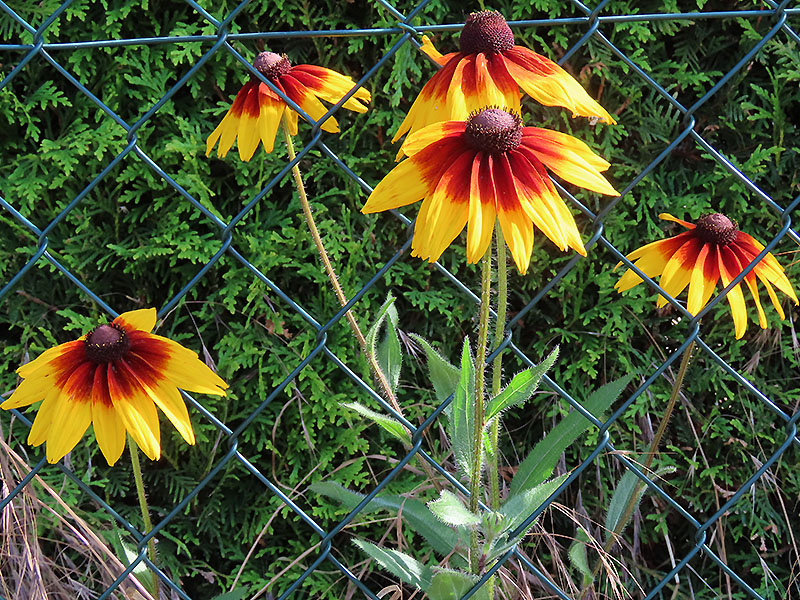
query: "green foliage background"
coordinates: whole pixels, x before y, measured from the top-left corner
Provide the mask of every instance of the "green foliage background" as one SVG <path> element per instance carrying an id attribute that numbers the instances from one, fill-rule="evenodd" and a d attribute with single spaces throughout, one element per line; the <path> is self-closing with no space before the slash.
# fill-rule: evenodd
<path id="1" fill-rule="evenodd" d="M 117 311 L 167 304 L 224 244 L 217 227 L 146 164 L 145 158 L 131 151 L 48 232 L 48 253 Z M 561 344 L 553 378 L 574 397 L 624 374 L 635 373 L 637 387 L 681 344 L 689 329 L 674 310 L 655 311 L 653 294 L 642 286 L 620 297 L 614 290 L 616 256 L 596 246 L 518 323 L 513 340 L 534 361 Z M 238 451 L 325 528 L 342 516 L 334 504 L 305 491 L 314 481 L 333 480 L 360 492 L 371 489 L 402 451 L 342 408 L 340 402 L 370 399 L 320 353 L 266 406 L 238 438 Z M 0 196 L 42 230 L 129 144 L 125 130 L 39 56 L 0 91 Z M 317 345 L 316 333 L 304 319 L 231 255 L 225 255 L 186 295 L 158 329 L 212 361 L 232 388 L 227 399 L 197 399 L 232 430 L 250 416 Z M 239 463 L 232 460 L 164 530 L 158 545 L 165 569 L 192 598 L 210 598 L 228 588 L 260 531 L 266 532 L 237 582 L 254 592 L 288 566 L 271 591 L 278 596 L 315 557 L 296 558 L 320 539 Z M 702 522 L 786 440 L 783 424 L 758 398 L 743 389 L 709 357 L 699 354 L 691 367 L 681 410 L 671 426 L 662 460 L 678 471 L 663 485 Z M 780 32 L 754 58 L 695 112 L 694 129 L 776 202 L 785 206 L 800 194 L 798 143 L 800 92 L 800 47 Z M 282 148 L 243 164 L 233 152 L 224 160 L 204 156 L 204 143 L 248 75 L 230 54 L 220 50 L 135 133 L 139 149 L 207 209 L 227 223 L 286 163 Z M 620 121 L 615 127 L 597 125 L 527 101 L 524 121 L 560 129 L 583 139 L 613 164 L 608 175 L 619 190 L 629 185 L 690 123 L 600 41 L 591 37 L 565 65 Z M 663 211 L 689 220 L 716 209 L 734 216 L 745 230 L 766 243 L 782 228 L 779 216 L 688 137 L 626 194 L 604 220 L 604 236 L 623 253 L 677 231 L 656 218 Z M 740 18 L 620 21 L 599 26 L 606 37 L 684 106 L 692 106 L 771 29 L 773 20 Z M 721 522 L 712 548 L 766 598 L 782 598 L 797 590 L 798 460 L 792 448 Z M 211 47 L 211 41 L 53 48 L 50 55 L 129 125 L 137 122 Z M 316 148 L 301 163 L 319 225 L 345 290 L 354 294 L 408 238 L 407 227 L 389 214 L 361 216 L 365 192 Z M 233 247 L 323 324 L 339 310 L 305 229 L 290 179 L 285 177 L 235 226 Z M 0 392 L 11 393 L 17 366 L 54 344 L 70 340 L 105 318 L 97 304 L 43 258 L 0 301 Z M 391 135 L 434 67 L 408 43 L 368 82 L 374 100 L 367 114 L 337 113 L 343 133 L 322 139 L 362 179 L 373 187 L 395 162 Z M 424 335 L 454 359 L 462 336 L 473 334 L 476 306 L 435 268 L 404 255 L 355 307 L 364 324 L 390 291 L 397 297 L 401 329 Z M 769 308 L 770 329 L 762 332 L 752 319 L 744 339 L 736 341 L 724 302 L 702 322 L 703 340 L 790 415 L 798 409 L 796 310 L 786 303 L 789 320 L 781 323 Z M 188 5 L 169 1 L 75 0 L 44 33 L 47 43 L 216 34 L 215 28 Z M 397 19 L 377 2 L 285 0 L 250 3 L 233 22 L 231 32 L 291 31 L 393 27 Z M 163 459 L 144 468 L 157 521 L 191 491 L 229 451 L 228 439 L 196 410 L 192 410 L 198 445 L 189 448 L 166 426 Z M 265 47 L 360 78 L 400 38 L 401 33 L 352 37 L 288 37 L 235 41 L 232 45 L 248 59 Z M 647 589 L 669 570 L 664 536 L 680 558 L 694 545 L 694 530 L 659 499 L 647 499 L 633 549 L 621 552 L 631 574 Z M 127 458 L 109 469 L 88 437 L 68 458 L 73 469 L 126 518 L 141 528 Z M 671 387 L 661 378 L 636 400 L 611 429 L 617 449 L 644 450 Z M 568 407 L 554 395 L 541 395 L 524 414 L 507 416 L 506 457 L 514 465 Z M 621 466 L 606 455 L 559 500 L 600 521 Z M 511 275 L 510 314 L 517 314 L 570 259 L 539 235 L 528 276 Z M 0 210 L 0 285 L 9 281 L 37 251 L 37 237 L 5 210 Z M 558 24 L 516 29 L 517 41 L 557 60 L 586 33 L 586 25 Z M 613 0 L 600 15 L 765 8 L 758 2 L 640 2 Z M 426 417 L 436 405 L 422 368 L 412 361 L 404 372 L 401 402 L 412 420 Z M 493 2 L 510 19 L 552 19 L 584 16 L 568 2 Z M 480 4 L 433 0 L 413 25 L 457 24 Z M 700 599 L 728 586 L 718 567 L 699 557 L 686 577 Z M 328 347 L 368 382 L 369 374 L 343 322 L 329 330 Z M 329 565 L 308 579 L 300 592 L 311 597 L 340 598 L 347 583 Z M 65 484 L 63 497 L 108 536 L 112 519 L 73 485 Z M 477 268 L 465 264 L 462 239 L 443 255 L 442 264 L 475 290 Z M 9 3 L 20 16 L 37 26 L 59 6 L 58 0 Z M 32 36 L 3 14 L 0 29 L 5 44 L 32 44 Z M 794 245 L 785 237 L 775 250 L 792 281 L 799 282 Z M 15 420 L 9 439 L 32 463 L 44 454 L 24 445 L 27 429 Z M 352 566 L 363 559 L 342 534 L 335 539 L 335 557 Z M 591 436 L 566 454 L 563 468 L 574 468 L 597 440 Z M 5 50 L 0 55 L 0 75 L 6 76 L 25 53 Z M 220 20 L 239 3 L 219 0 L 204 8 Z M 594 213 L 609 199 L 570 189 Z M 452 32 L 434 35 L 443 52 L 455 47 Z M 358 527 L 358 535 L 379 538 L 381 523 Z M 44 479 L 64 483 L 59 470 L 45 468 Z M 310 138 L 310 127 L 302 125 L 296 145 Z M 586 240 L 592 233 L 590 221 L 578 218 Z M 505 363 L 508 374 L 523 366 L 513 357 Z M 10 415 L 2 414 L 3 431 L 9 436 Z M 392 486 L 406 492 L 411 484 L 401 479 Z M 374 574 L 373 591 L 386 582 Z M 731 597 L 746 597 L 734 584 Z M 414 3 L 396 2 L 407 13 Z"/>

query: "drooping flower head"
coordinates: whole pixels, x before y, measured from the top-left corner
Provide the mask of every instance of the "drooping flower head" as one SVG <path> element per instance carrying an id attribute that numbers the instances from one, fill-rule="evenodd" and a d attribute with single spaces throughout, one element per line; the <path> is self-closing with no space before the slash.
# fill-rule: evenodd
<path id="1" fill-rule="evenodd" d="M 297 135 L 298 113 L 291 109 L 282 98 L 256 77 L 252 77 L 239 91 L 231 107 L 221 122 L 208 138 L 206 153 L 207 157 L 219 140 L 218 156 L 224 157 L 238 136 L 238 149 L 241 160 L 250 161 L 261 140 L 267 153 L 272 151 L 277 130 L 285 111 L 288 118 L 290 134 Z M 327 68 L 305 64 L 292 66 L 287 56 L 269 52 L 260 52 L 253 64 L 254 68 L 272 83 L 314 120 L 318 120 L 328 111 L 319 98 L 334 104 L 338 102 L 356 85 L 352 79 Z M 350 110 L 361 113 L 368 109 L 363 103 L 370 102 L 370 92 L 360 87 L 342 106 Z M 330 115 L 321 126 L 324 131 L 334 133 L 339 131 L 337 120 Z"/>
<path id="2" fill-rule="evenodd" d="M 27 440 L 35 447 L 47 441 L 47 460 L 54 464 L 73 449 L 91 423 L 101 452 L 111 466 L 121 457 L 128 432 L 149 459 L 156 460 L 160 457 L 160 429 L 156 406 L 161 409 L 187 443 L 194 444 L 195 438 L 186 406 L 177 388 L 222 396 L 227 384 L 202 362 L 194 352 L 169 339 L 150 333 L 156 322 L 156 309 L 142 309 L 122 314 L 109 323 L 101 325 L 79 339 L 52 347 L 16 371 L 23 380 L 13 393 L 0 407 L 4 409 L 22 408 L 43 399 Z"/>
<path id="3" fill-rule="evenodd" d="M 736 221 L 720 213 L 714 213 L 703 216 L 695 223 L 683 221 L 663 212 L 659 218 L 681 224 L 688 230 L 671 238 L 647 244 L 626 256 L 648 277 L 660 276 L 659 286 L 672 297 L 677 297 L 688 285 L 687 311 L 694 316 L 698 314 L 709 301 L 719 280 L 724 288 L 750 264 L 765 247 L 750 235 L 739 230 Z M 798 299 L 781 266 L 772 254 L 768 252 L 743 279 L 755 302 L 760 328 L 767 328 L 766 318 L 759 296 L 757 281 L 761 281 L 781 319 L 786 317 L 772 285 L 787 295 L 797 304 Z M 747 323 L 747 312 L 741 285 L 737 284 L 727 295 L 735 327 L 735 335 L 738 340 L 745 334 Z M 641 278 L 629 268 L 614 286 L 620 293 L 642 282 Z M 656 306 L 661 307 L 668 302 L 664 296 L 659 296 Z"/>
<path id="4" fill-rule="evenodd" d="M 568 182 L 604 194 L 617 195 L 616 191 L 600 173 L 609 167 L 609 163 L 593 153 L 585 143 L 567 134 L 534 127 L 523 127 L 519 116 L 507 110 L 491 108 L 472 113 L 466 121 L 449 121 L 430 125 L 409 136 L 401 151 L 409 157 L 397 165 L 375 188 L 362 209 L 364 213 L 384 211 L 424 200 L 415 224 L 412 255 L 434 262 L 467 225 L 467 258 L 469 263 L 478 263 L 490 243 L 497 218 L 516 265 L 521 273 L 526 273 L 532 252 L 534 224 L 562 250 L 573 249 L 582 255 L 586 253 L 573 217 L 549 177 L 545 167 Z"/>
<path id="5" fill-rule="evenodd" d="M 460 37 L 460 51 L 442 55 L 435 49 L 427 37 L 423 38 L 422 50 L 443 67 L 425 84 L 394 137 L 393 142 L 407 132 L 412 133 L 432 123 L 451 120 L 464 120 L 473 111 L 490 105 L 505 106 L 516 112 L 520 112 L 521 89 L 543 105 L 566 107 L 575 115 L 594 117 L 612 125 L 615 121 L 567 72 L 551 60 L 515 43 L 514 35 L 503 16 L 494 10 L 469 14 Z"/>

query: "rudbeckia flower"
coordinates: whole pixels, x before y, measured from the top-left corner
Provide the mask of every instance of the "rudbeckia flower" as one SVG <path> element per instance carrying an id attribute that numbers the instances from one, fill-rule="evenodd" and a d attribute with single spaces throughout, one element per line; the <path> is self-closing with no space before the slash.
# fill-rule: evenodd
<path id="1" fill-rule="evenodd" d="M 724 288 L 750 264 L 765 247 L 750 235 L 739 230 L 735 221 L 720 213 L 714 213 L 703 216 L 694 224 L 664 213 L 659 218 L 678 223 L 688 230 L 673 237 L 648 244 L 626 256 L 648 277 L 660 276 L 659 284 L 671 297 L 677 297 L 688 286 L 687 311 L 694 316 L 702 310 L 711 297 L 719 280 Z M 781 266 L 772 254 L 768 252 L 743 279 L 756 305 L 760 327 L 765 330 L 767 322 L 758 291 L 757 280 L 761 281 L 781 319 L 786 317 L 772 285 L 787 295 L 798 305 L 798 299 Z M 746 307 L 741 285 L 737 284 L 727 294 L 735 327 L 735 338 L 740 339 L 746 331 L 747 317 Z M 621 293 L 642 282 L 641 278 L 629 268 L 614 287 Z M 668 302 L 664 296 L 659 296 L 656 306 L 661 307 Z"/>
<path id="2" fill-rule="evenodd" d="M 218 156 L 225 157 L 237 136 L 240 159 L 250 161 L 261 140 L 267 153 L 272 151 L 277 130 L 285 111 L 288 118 L 290 134 L 297 135 L 298 113 L 288 107 L 285 101 L 256 77 L 252 77 L 238 92 L 232 105 L 221 122 L 208 138 L 206 153 L 207 157 L 219 140 Z M 292 66 L 287 56 L 269 52 L 260 52 L 253 64 L 254 68 L 272 83 L 314 120 L 319 120 L 328 110 L 319 99 L 335 104 L 356 85 L 351 78 L 326 68 L 305 64 Z M 363 113 L 368 109 L 362 102 L 369 103 L 370 92 L 361 87 L 342 106 L 356 112 Z M 322 130 L 334 133 L 340 131 L 335 117 L 329 116 L 321 126 Z"/>
<path id="3" fill-rule="evenodd" d="M 422 50 L 442 66 L 423 87 L 392 141 L 396 141 L 407 132 L 413 132 L 435 122 L 451 120 L 464 120 L 472 112 L 480 108 L 493 105 L 507 107 L 516 113 L 520 112 L 521 88 L 542 105 L 566 107 L 575 115 L 593 117 L 611 124 L 616 123 L 610 114 L 591 98 L 575 79 L 553 61 L 515 43 L 514 35 L 503 16 L 494 10 L 469 14 L 460 36 L 460 51 L 442 55 L 435 49 L 427 37 L 423 38 Z"/>
<path id="4" fill-rule="evenodd" d="M 467 225 L 467 261 L 478 263 L 490 243 L 497 218 L 517 267 L 523 275 L 528 268 L 533 244 L 533 223 L 562 250 L 573 249 L 582 255 L 586 253 L 573 217 L 549 177 L 546 168 L 570 183 L 604 194 L 618 194 L 600 172 L 610 167 L 609 163 L 593 153 L 582 141 L 560 132 L 532 127 L 522 127 L 520 116 L 501 109 L 489 108 L 471 115 L 467 121 L 451 121 L 433 124 L 409 136 L 401 151 L 410 157 L 399 163 L 375 188 L 362 209 L 364 213 L 384 211 L 424 200 L 415 224 L 412 255 L 434 262 Z"/>
<path id="5" fill-rule="evenodd" d="M 196 353 L 169 339 L 149 333 L 156 324 L 156 309 L 144 309 L 123 313 L 110 323 L 101 325 L 78 339 L 47 350 L 34 360 L 20 367 L 16 372 L 24 380 L 0 407 L 4 409 L 22 408 L 43 399 L 27 440 L 35 447 L 47 441 L 47 460 L 54 464 L 74 448 L 91 423 L 100 449 L 109 464 L 113 465 L 121 456 L 128 432 L 149 459 L 156 460 L 160 457 L 160 429 L 156 406 L 161 409 L 187 443 L 194 444 L 195 438 L 186 406 L 177 388 L 222 396 L 227 384 L 199 360 Z"/>

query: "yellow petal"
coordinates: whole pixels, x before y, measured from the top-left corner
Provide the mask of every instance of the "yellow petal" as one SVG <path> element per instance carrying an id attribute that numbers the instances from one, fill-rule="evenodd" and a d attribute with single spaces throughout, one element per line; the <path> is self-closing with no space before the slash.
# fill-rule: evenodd
<path id="1" fill-rule="evenodd" d="M 443 121 L 434 123 L 416 131 L 412 134 L 409 134 L 399 152 L 398 156 L 404 155 L 413 156 L 428 146 L 446 137 L 453 135 L 463 134 L 466 124 L 464 121 Z"/>
<path id="2" fill-rule="evenodd" d="M 691 270 L 690 281 L 687 302 L 687 311 L 694 316 L 697 315 L 708 302 L 716 286 L 717 278 L 715 265 L 710 264 L 707 268 L 707 262 L 711 263 L 716 261 L 716 256 L 709 257 L 709 244 L 703 244 L 697 256 L 694 266 Z"/>
<path id="3" fill-rule="evenodd" d="M 61 394 L 52 414 L 52 423 L 47 434 L 47 449 L 46 453 L 48 462 L 53 463 L 57 462 L 72 450 L 85 433 L 91 421 L 92 412 L 90 402 L 68 400 Z"/>
<path id="4" fill-rule="evenodd" d="M 281 122 L 284 110 L 289 110 L 284 101 L 277 101 L 266 97 L 266 94 L 262 99 L 260 106 L 260 113 L 257 121 L 258 135 L 264 147 L 265 153 L 271 153 L 274 147 L 277 130 Z"/>
<path id="5" fill-rule="evenodd" d="M 48 393 L 38 410 L 28 437 L 28 443 L 34 447 L 44 443 L 47 439 L 53 420 L 53 415 L 59 405 L 62 401 L 60 389 L 56 388 L 52 388 Z"/>
<path id="6" fill-rule="evenodd" d="M 155 326 L 157 319 L 157 312 L 155 308 L 148 308 L 125 312 L 121 314 L 112 322 L 119 325 L 127 329 L 135 329 L 147 332 L 151 332 Z"/>
<path id="7" fill-rule="evenodd" d="M 511 49 L 502 53 L 509 72 L 523 90 L 540 103 L 549 106 L 560 106 L 571 110 L 574 116 L 594 117 L 611 124 L 617 123 L 612 116 L 583 89 L 579 83 L 562 68 L 549 59 L 521 46 L 515 46 Z"/>
<path id="8" fill-rule="evenodd" d="M 191 444 L 195 444 L 195 438 L 192 426 L 186 405 L 179 391 L 172 385 L 168 382 L 164 382 L 156 387 L 143 386 L 149 396 L 153 401 L 164 413 L 187 443 Z"/>
<path id="9" fill-rule="evenodd" d="M 158 460 L 160 456 L 160 431 L 156 407 L 150 398 L 141 391 L 132 399 L 114 398 L 114 406 L 119 417 L 133 439 L 145 455 L 152 460 Z"/>
<path id="10" fill-rule="evenodd" d="M 492 157 L 480 151 L 473 160 L 470 179 L 469 210 L 467 233 L 467 259 L 469 263 L 476 264 L 486 252 L 491 241 L 497 215 L 494 184 L 491 175 L 491 167 Z"/>
<path id="11" fill-rule="evenodd" d="M 740 339 L 746 331 L 747 319 L 746 307 L 743 294 L 740 285 L 737 285 L 728 292 L 727 297 L 730 306 L 735 328 L 735 335 L 736 339 Z M 722 253 L 727 249 L 721 247 L 718 256 L 718 263 L 720 275 L 723 286 L 727 287 L 732 280 L 735 274 L 729 273 L 724 262 Z"/>
<path id="12" fill-rule="evenodd" d="M 542 134 L 534 128 L 524 128 L 525 135 L 519 150 L 532 152 L 547 168 L 560 177 L 573 184 L 596 192 L 608 195 L 618 195 L 618 193 L 598 170 L 580 154 L 561 144 L 562 137 L 552 137 L 551 132 L 546 135 Z M 591 158 L 592 162 L 597 163 L 596 158 Z M 571 137 L 564 134 L 560 136 Z"/>
<path id="13" fill-rule="evenodd" d="M 126 442 L 126 430 L 122 419 L 113 406 L 108 406 L 100 402 L 92 402 L 92 419 L 95 436 L 99 447 L 108 464 L 113 466 L 121 456 Z"/>
<path id="14" fill-rule="evenodd" d="M 423 180 L 422 170 L 413 159 L 406 159 L 393 168 L 374 189 L 361 211 L 365 214 L 379 212 L 396 208 L 416 202 L 422 199 L 428 191 L 428 186 Z"/>

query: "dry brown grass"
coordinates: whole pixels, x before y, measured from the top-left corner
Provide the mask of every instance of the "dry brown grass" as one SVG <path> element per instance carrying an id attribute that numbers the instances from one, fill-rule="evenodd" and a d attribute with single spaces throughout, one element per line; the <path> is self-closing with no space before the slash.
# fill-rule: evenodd
<path id="1" fill-rule="evenodd" d="M 112 551 L 94 532 L 59 496 L 57 492 L 36 475 L 0 512 L 0 592 L 7 600 L 79 600 L 95 598 L 112 584 L 125 568 Z M 5 498 L 30 471 L 28 463 L 8 446 L 0 428 L 0 498 Z M 120 600 L 153 600 L 151 596 L 134 577 L 129 576 L 111 597 Z"/>

